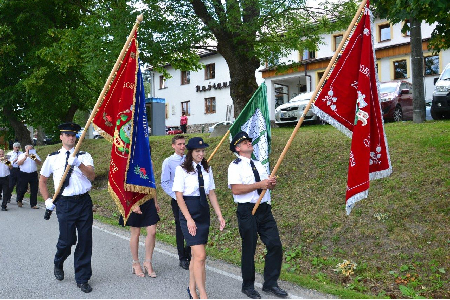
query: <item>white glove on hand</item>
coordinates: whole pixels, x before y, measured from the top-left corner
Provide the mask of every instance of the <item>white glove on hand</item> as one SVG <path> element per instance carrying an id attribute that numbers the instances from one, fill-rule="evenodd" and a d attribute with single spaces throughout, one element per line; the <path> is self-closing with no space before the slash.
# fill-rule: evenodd
<path id="1" fill-rule="evenodd" d="M 77 157 L 69 156 L 68 161 L 68 163 L 69 165 L 79 167 L 81 163 L 81 162 Z"/>
<path id="2" fill-rule="evenodd" d="M 45 202 L 46 209 L 53 211 L 53 210 L 55 207 L 55 206 L 52 201 L 52 198 L 48 198 Z"/>

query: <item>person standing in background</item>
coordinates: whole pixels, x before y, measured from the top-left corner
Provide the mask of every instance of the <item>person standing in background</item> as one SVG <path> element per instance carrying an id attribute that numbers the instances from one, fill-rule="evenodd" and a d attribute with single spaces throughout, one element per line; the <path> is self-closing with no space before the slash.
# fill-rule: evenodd
<path id="1" fill-rule="evenodd" d="M 191 248 L 185 244 L 185 240 L 180 226 L 179 215 L 179 209 L 175 194 L 172 190 L 175 174 L 175 169 L 185 161 L 185 137 L 182 135 L 175 135 L 172 139 L 172 147 L 176 152 L 169 157 L 168 157 L 163 161 L 161 175 L 161 186 L 166 194 L 172 198 L 171 205 L 175 221 L 176 233 L 176 241 L 179 259 L 179 266 L 188 271 L 191 258 Z"/>
<path id="2" fill-rule="evenodd" d="M 187 129 L 188 119 L 185 113 L 186 112 L 182 112 L 182 116 L 180 118 L 180 127 L 184 134 L 185 132 L 186 134 Z"/>

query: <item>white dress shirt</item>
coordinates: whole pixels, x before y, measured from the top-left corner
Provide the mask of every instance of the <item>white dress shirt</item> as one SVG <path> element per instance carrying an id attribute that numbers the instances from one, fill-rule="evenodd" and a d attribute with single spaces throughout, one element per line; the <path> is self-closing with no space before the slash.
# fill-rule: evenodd
<path id="1" fill-rule="evenodd" d="M 236 160 L 230 163 L 228 170 L 228 186 L 231 190 L 231 184 L 254 184 L 256 181 L 250 163 L 250 159 L 240 156 Z M 257 192 L 256 190 L 246 194 L 234 195 L 233 193 L 234 202 L 239 203 L 256 203 L 260 196 Z M 266 169 L 259 161 L 253 160 L 256 168 L 260 176 L 260 180 L 264 180 L 269 178 Z M 270 190 L 266 190 L 266 192 L 261 202 L 262 203 L 266 202 L 270 205 L 271 199 L 270 194 Z"/>
<path id="2" fill-rule="evenodd" d="M 172 189 L 174 180 L 176 167 L 180 165 L 184 162 L 185 158 L 185 155 L 181 156 L 175 153 L 169 157 L 165 159 L 162 165 L 161 178 L 161 186 L 165 193 L 169 195 L 172 199 L 176 199 L 175 193 Z"/>
<path id="3" fill-rule="evenodd" d="M 22 165 L 19 166 L 20 171 L 23 172 L 28 173 L 32 173 L 37 171 L 37 165 L 35 161 L 28 156 L 25 160 Z M 33 154 L 36 155 L 36 159 L 40 161 L 41 160 L 34 149 L 30 150 L 29 149 L 29 154 Z M 25 158 L 26 153 L 19 154 L 18 161 L 20 161 Z"/>
<path id="4" fill-rule="evenodd" d="M 65 170 L 66 156 L 67 149 L 63 148 L 58 151 L 49 155 L 44 162 L 41 169 L 40 174 L 48 178 L 53 172 L 53 178 L 55 190 L 58 188 L 60 181 Z M 71 196 L 83 194 L 89 191 L 92 185 L 90 181 L 82 172 L 78 167 L 74 166 L 73 171 L 69 180 L 69 184 L 64 190 L 62 194 L 64 196 Z M 79 152 L 78 159 L 86 166 L 94 166 L 92 157 L 89 153 L 85 152 Z M 70 156 L 74 151 L 74 147 L 70 151 Z"/>
<path id="5" fill-rule="evenodd" d="M 200 196 L 198 177 L 196 168 L 197 164 L 193 161 L 194 172 L 188 173 L 181 166 L 177 166 L 175 172 L 174 182 L 172 188 L 173 192 L 182 192 L 184 196 Z M 215 190 L 215 185 L 213 175 L 211 167 L 209 168 L 209 172 L 206 172 L 202 165 L 201 168 L 204 181 L 204 186 L 205 194 L 208 195 L 210 190 Z"/>
<path id="6" fill-rule="evenodd" d="M 17 163 L 18 159 L 17 158 L 24 152 L 20 151 L 16 152 L 15 151 L 11 151 L 7 153 L 7 156 L 9 156 L 9 159 L 12 164 L 13 168 L 17 168 L 19 167 Z"/>
<path id="7" fill-rule="evenodd" d="M 10 175 L 10 171 L 8 166 L 5 163 L 1 162 L 0 163 L 0 177 L 5 177 Z"/>

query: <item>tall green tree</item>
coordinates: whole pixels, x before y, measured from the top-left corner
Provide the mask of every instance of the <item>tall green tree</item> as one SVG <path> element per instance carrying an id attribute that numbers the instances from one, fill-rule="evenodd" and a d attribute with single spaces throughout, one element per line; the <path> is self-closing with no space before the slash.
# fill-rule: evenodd
<path id="1" fill-rule="evenodd" d="M 448 25 L 450 22 L 450 2 L 446 0 L 373 0 L 372 4 L 376 6 L 376 12 L 379 17 L 388 19 L 391 23 L 399 23 L 409 19 L 409 25 L 406 21 L 402 31 L 405 32 L 410 29 L 412 80 L 414 97 L 413 104 L 413 122 L 420 123 L 426 120 L 424 87 L 423 58 L 421 27 L 422 21 L 432 24 L 436 23 L 436 26 L 432 33 L 430 43 L 430 48 L 437 52 L 450 47 L 450 29 Z"/>
<path id="2" fill-rule="evenodd" d="M 76 110 L 86 111 L 92 108 L 114 63 L 134 20 L 130 18 L 132 8 L 123 0 L 110 1 L 68 0 L 5 0 L 0 2 L 0 54 L 2 58 L 0 62 L 0 103 L 3 108 L 3 118 L 13 129 L 15 137 L 24 144 L 31 142 L 25 124 L 43 128 L 49 133 L 55 130 L 56 124 L 72 120 Z"/>
<path id="3" fill-rule="evenodd" d="M 235 110 L 236 117 L 257 89 L 255 71 L 264 63 L 276 65 L 280 57 L 286 57 L 294 50 L 316 50 L 321 34 L 343 29 L 347 27 L 356 10 L 356 4 L 352 1 L 337 3 L 323 3 L 314 7 L 308 6 L 305 0 L 192 0 L 141 0 L 147 6 L 141 9 L 145 14 L 145 19 L 140 28 L 141 49 L 144 53 L 144 61 L 157 68 L 169 64 L 176 69 L 185 70 L 196 70 L 200 68 L 198 55 L 200 51 L 216 51 L 223 56 L 228 65 L 231 80 L 230 91 Z"/>

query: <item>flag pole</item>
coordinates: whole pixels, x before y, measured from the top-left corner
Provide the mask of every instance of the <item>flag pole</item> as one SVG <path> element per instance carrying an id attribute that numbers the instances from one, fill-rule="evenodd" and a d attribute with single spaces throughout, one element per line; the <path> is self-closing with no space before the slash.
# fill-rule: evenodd
<path id="1" fill-rule="evenodd" d="M 335 52 L 322 76 L 311 97 L 309 102 L 305 108 L 297 124 L 292 133 L 271 174 L 270 177 L 274 177 L 286 154 L 292 142 L 304 120 L 305 116 L 309 110 L 318 92 L 329 72 L 331 68 L 335 62 L 346 41 L 350 34 L 351 30 L 357 21 L 360 15 L 366 4 L 367 0 L 363 0 L 360 5 L 353 19 L 348 28 L 344 34 L 342 39 L 338 47 Z M 261 194 L 252 211 L 252 215 L 254 215 L 260 203 L 266 192 L 266 190 L 262 190 Z"/>
<path id="2" fill-rule="evenodd" d="M 221 145 L 224 141 L 226 137 L 230 134 L 230 130 L 228 130 L 219 143 L 216 147 L 215 150 L 211 154 L 207 161 L 209 163 L 210 161 L 218 150 Z"/>
<path id="3" fill-rule="evenodd" d="M 75 157 L 79 150 L 84 139 L 89 126 L 95 116 L 100 105 L 101 105 L 105 95 L 108 90 L 116 72 L 119 67 L 127 49 L 140 23 L 143 19 L 143 14 L 140 14 L 136 19 L 136 21 L 126 41 L 106 82 L 102 91 L 101 92 L 88 120 L 87 121 L 83 131 L 71 156 Z M 65 179 L 68 173 L 71 166 L 68 164 L 52 199 L 52 202 L 54 202 L 61 189 Z"/>

